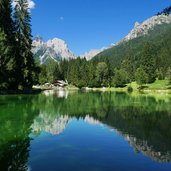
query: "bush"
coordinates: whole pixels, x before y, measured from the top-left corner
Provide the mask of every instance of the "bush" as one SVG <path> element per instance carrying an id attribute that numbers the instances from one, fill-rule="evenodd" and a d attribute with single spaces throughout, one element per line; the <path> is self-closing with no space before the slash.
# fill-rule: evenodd
<path id="1" fill-rule="evenodd" d="M 128 86 L 127 90 L 129 93 L 133 92 L 133 88 L 130 86 Z"/>

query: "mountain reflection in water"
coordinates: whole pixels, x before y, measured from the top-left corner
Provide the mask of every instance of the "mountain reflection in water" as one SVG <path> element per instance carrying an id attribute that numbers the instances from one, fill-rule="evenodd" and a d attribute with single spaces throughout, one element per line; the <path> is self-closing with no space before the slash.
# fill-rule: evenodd
<path id="1" fill-rule="evenodd" d="M 141 153 L 145 156 L 155 161 L 164 163 L 171 162 L 171 131 L 170 127 L 171 123 L 171 96 L 157 97 L 142 95 L 135 96 L 122 93 L 67 93 L 60 93 L 45 92 L 45 95 L 23 96 L 1 96 L 0 100 L 4 101 L 0 105 L 0 170 L 29 170 L 28 163 L 30 150 L 32 150 L 31 146 L 31 142 L 38 137 L 44 132 L 48 133 L 54 136 L 59 136 L 64 133 L 69 123 L 72 123 L 76 118 L 77 122 L 83 121 L 87 124 L 100 125 L 112 130 L 113 134 L 118 134 L 124 138 L 130 145 L 134 149 L 135 153 Z M 59 93 L 60 98 L 58 96 Z"/>

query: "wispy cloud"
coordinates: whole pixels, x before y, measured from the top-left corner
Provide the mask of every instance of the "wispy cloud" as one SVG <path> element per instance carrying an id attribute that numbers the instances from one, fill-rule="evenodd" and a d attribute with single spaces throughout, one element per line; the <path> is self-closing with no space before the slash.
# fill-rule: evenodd
<path id="1" fill-rule="evenodd" d="M 31 9 L 35 8 L 35 2 L 32 0 L 27 0 L 28 4 L 28 8 Z M 13 0 L 12 2 L 12 6 L 15 7 L 17 3 L 17 0 Z"/>

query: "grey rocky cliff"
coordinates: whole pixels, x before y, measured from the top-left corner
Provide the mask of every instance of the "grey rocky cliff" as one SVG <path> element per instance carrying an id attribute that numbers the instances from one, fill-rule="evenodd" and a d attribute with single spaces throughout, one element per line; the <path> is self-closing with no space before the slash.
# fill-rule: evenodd
<path id="1" fill-rule="evenodd" d="M 42 42 L 44 41 L 39 37 L 36 37 L 33 41 L 33 46 L 32 51 L 35 57 L 39 59 L 41 64 L 46 63 L 47 60 L 49 59 L 53 59 L 54 61 L 58 61 L 64 59 L 68 60 L 71 59 L 75 58 L 75 56 L 69 49 L 65 41 L 61 40 L 62 39 L 55 38 L 46 42 Z"/>
<path id="2" fill-rule="evenodd" d="M 95 56 L 104 50 L 103 48 L 101 49 L 93 49 L 88 52 L 84 53 L 86 54 L 80 55 L 81 58 L 87 58 L 85 59 L 90 60 Z"/>
<path id="3" fill-rule="evenodd" d="M 167 24 L 171 23 L 171 15 L 157 15 L 159 16 L 154 16 L 148 19 L 142 23 L 141 24 L 137 22 L 136 22 L 134 27 L 127 36 L 118 43 L 119 44 L 123 42 L 131 40 L 141 36 L 147 35 L 148 34 L 150 30 L 152 30 L 155 26 L 163 24 Z"/>

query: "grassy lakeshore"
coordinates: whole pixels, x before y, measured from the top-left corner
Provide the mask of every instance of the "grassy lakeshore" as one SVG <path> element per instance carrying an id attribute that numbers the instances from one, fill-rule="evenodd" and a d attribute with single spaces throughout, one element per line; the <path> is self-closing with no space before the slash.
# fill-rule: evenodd
<path id="1" fill-rule="evenodd" d="M 109 88 L 90 88 L 90 90 L 97 91 L 110 91 L 127 92 L 130 87 L 132 90 L 132 92 L 153 93 L 171 93 L 171 86 L 169 85 L 168 84 L 166 80 L 156 80 L 154 83 L 150 84 L 146 84 L 140 87 L 136 82 L 132 82 L 132 83 L 126 85 L 125 87 L 121 88 L 118 87 L 118 88 L 113 87 Z M 89 88 L 88 89 L 89 91 Z"/>
<path id="2" fill-rule="evenodd" d="M 171 86 L 169 86 L 166 80 L 156 80 L 154 83 L 150 84 L 146 84 L 140 87 L 136 82 L 131 82 L 133 83 L 128 84 L 124 87 L 123 88 L 117 87 L 118 88 L 112 87 L 107 87 L 95 88 L 84 87 L 80 89 L 78 87 L 71 85 L 69 85 L 64 88 L 60 88 L 52 86 L 48 86 L 42 85 L 38 86 L 34 86 L 35 89 L 41 89 L 42 91 L 47 90 L 61 90 L 76 91 L 80 91 L 78 90 L 85 91 L 99 91 L 104 92 L 108 91 L 115 92 L 131 92 L 136 94 L 137 93 L 144 93 L 153 94 L 159 93 L 160 95 L 163 94 L 171 94 Z"/>
<path id="3" fill-rule="evenodd" d="M 57 90 L 76 91 L 86 91 L 84 92 L 91 91 L 97 91 L 104 92 L 108 91 L 113 92 L 131 92 L 134 94 L 140 93 L 151 94 L 159 94 L 161 97 L 162 93 L 163 95 L 167 94 L 171 94 L 171 85 L 168 85 L 167 81 L 165 80 L 156 80 L 154 83 L 150 84 L 146 84 L 141 87 L 135 82 L 130 83 L 126 85 L 126 86 L 122 88 L 118 87 L 117 88 L 113 87 L 109 87 L 93 88 L 85 87 L 81 88 L 81 89 L 75 86 L 71 85 L 69 85 L 64 88 L 55 87 L 51 85 L 52 86 L 43 85 L 35 86 L 34 85 L 32 90 L 25 91 L 19 90 L 14 91 L 12 90 L 0 90 L 0 94 L 2 95 L 9 94 L 37 94 L 43 92 L 41 91 L 50 90 Z M 131 87 L 131 91 L 129 91 L 130 89 Z"/>

